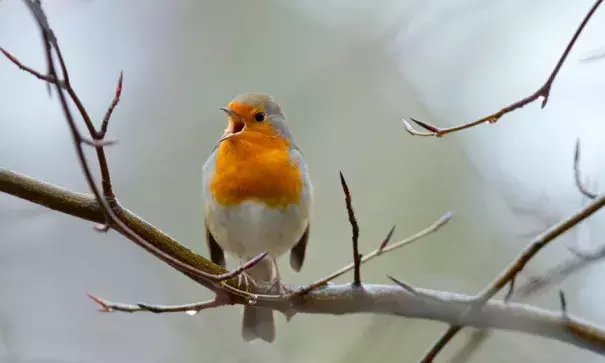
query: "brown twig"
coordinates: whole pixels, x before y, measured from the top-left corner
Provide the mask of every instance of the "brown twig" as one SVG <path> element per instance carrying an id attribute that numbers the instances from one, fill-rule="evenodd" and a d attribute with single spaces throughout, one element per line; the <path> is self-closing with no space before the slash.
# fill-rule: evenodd
<path id="1" fill-rule="evenodd" d="M 378 248 L 363 256 L 359 263 L 361 264 L 365 263 L 382 254 L 387 253 L 408 245 L 419 240 L 427 235 L 437 231 L 447 223 L 452 218 L 453 214 L 451 212 L 447 212 L 429 226 L 413 235 L 382 248 Z M 342 268 L 324 277 L 317 281 L 307 285 L 293 294 L 297 295 L 300 294 L 305 294 L 315 289 L 323 286 L 354 268 L 354 263 L 350 263 Z M 384 243 L 384 240 L 381 245 Z"/>
<path id="2" fill-rule="evenodd" d="M 468 313 L 475 313 L 487 300 L 491 298 L 514 278 L 538 252 L 556 238 L 593 214 L 605 205 L 605 195 L 595 199 L 589 204 L 568 218 L 558 223 L 533 239 L 520 255 L 482 292 L 476 296 L 473 306 Z M 451 325 L 448 329 L 438 340 L 425 355 L 422 362 L 431 362 L 443 348 L 462 328 L 462 326 Z"/>
<path id="3" fill-rule="evenodd" d="M 63 79 L 59 78 L 53 64 L 52 70 L 49 63 L 49 74 L 45 75 L 25 65 L 16 57 L 1 47 L 0 51 L 13 63 L 22 70 L 50 84 L 55 84 L 65 90 L 76 107 L 86 126 L 92 140 L 90 144 L 96 148 L 97 157 L 101 176 L 101 181 L 104 195 L 111 203 L 115 197 L 112 186 L 108 163 L 103 147 L 116 142 L 102 142 L 106 132 L 97 132 L 90 116 L 72 85 L 70 81 L 69 73 L 56 38 L 48 22 L 41 6 L 35 1 L 24 0 L 24 1 L 36 19 L 42 31 L 45 42 L 45 48 L 51 47 L 50 52 L 47 56 L 47 62 L 52 62 L 52 50 L 54 50 L 60 62 L 61 70 L 63 74 Z M 119 93 L 116 92 L 118 101 L 113 102 L 103 122 L 101 130 L 106 129 L 112 112 L 119 100 Z M 121 94 L 121 78 L 120 76 L 119 89 Z"/>
<path id="4" fill-rule="evenodd" d="M 196 315 L 199 311 L 228 305 L 232 304 L 229 298 L 226 294 L 217 295 L 214 299 L 208 301 L 179 305 L 155 305 L 142 303 L 132 304 L 109 301 L 88 293 L 87 296 L 100 305 L 99 312 L 111 312 L 116 311 L 133 313 L 134 312 L 170 313 L 175 312 L 184 312 L 190 315 Z"/>
<path id="5" fill-rule="evenodd" d="M 352 230 L 353 261 L 354 265 L 354 275 L 353 286 L 361 286 L 361 260 L 362 256 L 359 252 L 358 244 L 359 234 L 359 227 L 352 205 L 351 194 L 345 179 L 342 172 L 339 172 L 340 180 L 344 195 L 345 195 L 345 200 L 348 217 Z"/>
<path id="6" fill-rule="evenodd" d="M 107 132 L 109 121 L 114 110 L 118 103 L 119 103 L 122 91 L 123 77 L 123 71 L 121 71 L 120 74 L 113 99 L 103 119 L 98 135 L 99 138 L 104 138 Z"/>
<path id="7" fill-rule="evenodd" d="M 509 289 L 504 299 L 505 302 L 509 302 L 513 295 L 515 290 L 515 284 L 517 275 L 516 275 L 510 280 L 509 285 Z"/>
<path id="8" fill-rule="evenodd" d="M 528 282 L 521 286 L 515 294 L 517 298 L 521 299 L 535 296 L 541 293 L 575 273 L 601 260 L 605 259 L 605 245 L 589 252 L 576 250 L 578 249 L 568 248 L 574 255 L 568 259 L 547 270 L 542 276 L 530 278 Z"/>
<path id="9" fill-rule="evenodd" d="M 34 76 L 43 81 L 55 84 L 56 80 L 51 78 L 51 76 L 43 74 L 37 71 L 32 68 L 27 66 L 22 63 L 13 55 L 5 49 L 0 47 L 0 52 L 2 52 L 4 56 L 17 66 L 17 67 L 26 72 Z M 65 85 L 63 82 L 59 81 L 59 82 L 63 88 Z"/>
<path id="10" fill-rule="evenodd" d="M 586 197 L 590 199 L 593 199 L 597 197 L 597 194 L 589 190 L 584 184 L 581 179 L 580 165 L 580 138 L 576 139 L 574 155 L 574 162 L 573 166 L 574 172 L 574 177 L 576 185 L 580 192 Z"/>
<path id="11" fill-rule="evenodd" d="M 71 85 L 66 65 L 59 48 L 57 40 L 49 24 L 40 2 L 29 0 L 23 0 L 32 13 L 40 29 L 44 43 L 44 48 L 49 70 L 49 79 L 54 80 L 60 79 L 57 73 L 52 55 L 53 49 L 59 60 L 63 78 L 64 88 L 57 82 L 51 82 L 55 87 L 67 122 L 70 130 L 78 160 L 89 188 L 100 204 L 107 219 L 106 226 L 112 225 L 138 245 L 175 268 L 185 272 L 192 276 L 207 280 L 205 285 L 214 291 L 226 289 L 235 294 L 255 300 L 256 296 L 236 289 L 231 288 L 227 285 L 219 288 L 216 284 L 232 277 L 251 267 L 265 256 L 260 255 L 252 259 L 253 263 L 247 263 L 245 268 L 240 268 L 222 275 L 213 275 L 191 266 L 158 248 L 142 238 L 128 227 L 117 215 L 124 212 L 115 199 L 109 179 L 105 179 L 104 174 L 109 178 L 109 169 L 102 146 L 96 146 L 104 186 L 109 187 L 109 194 L 101 193 L 97 187 L 83 150 L 84 139 L 80 134 L 62 89 L 65 88 L 77 107 L 94 140 L 100 140 L 87 112 L 77 96 Z M 111 205 L 108 199 L 112 199 Z"/>
<path id="12" fill-rule="evenodd" d="M 430 136 L 441 137 L 445 135 L 477 126 L 483 124 L 492 124 L 497 122 L 502 116 L 533 102 L 539 98 L 543 97 L 541 108 L 545 107 L 547 103 L 552 85 L 577 40 L 588 22 L 603 0 L 597 0 L 586 15 L 572 37 L 547 80 L 539 89 L 532 94 L 509 105 L 494 113 L 474 121 L 448 128 L 441 128 L 423 121 L 411 118 L 409 119 L 429 132 L 416 131 L 406 119 L 401 119 L 407 132 L 415 136 Z"/>

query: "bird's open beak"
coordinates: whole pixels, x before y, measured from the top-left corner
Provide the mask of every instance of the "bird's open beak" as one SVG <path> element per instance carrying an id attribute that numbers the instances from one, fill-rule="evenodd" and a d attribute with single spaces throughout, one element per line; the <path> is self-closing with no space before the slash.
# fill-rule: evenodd
<path id="1" fill-rule="evenodd" d="M 224 107 L 218 108 L 228 114 L 229 118 L 228 119 L 228 125 L 224 133 L 217 143 L 219 143 L 232 137 L 238 134 L 245 128 L 245 124 L 239 115 L 238 115 L 232 110 L 228 108 Z"/>

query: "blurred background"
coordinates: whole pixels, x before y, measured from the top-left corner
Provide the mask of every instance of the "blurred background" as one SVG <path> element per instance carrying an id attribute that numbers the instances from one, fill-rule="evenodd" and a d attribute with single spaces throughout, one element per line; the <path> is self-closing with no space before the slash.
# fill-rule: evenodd
<path id="1" fill-rule="evenodd" d="M 125 71 L 122 100 L 113 116 L 108 137 L 121 142 L 107 150 L 116 191 L 124 205 L 192 249 L 207 255 L 202 222 L 201 167 L 226 123 L 219 109 L 238 93 L 254 91 L 272 94 L 283 106 L 295 136 L 308 161 L 316 192 L 315 214 L 305 269 L 295 275 L 282 260 L 282 275 L 286 283 L 307 283 L 350 262 L 350 232 L 338 179 L 340 169 L 348 179 L 361 228 L 361 251 L 373 250 L 394 223 L 398 240 L 423 228 L 447 210 L 455 211 L 455 219 L 445 228 L 414 245 L 371 262 L 362 271 L 366 282 L 387 283 L 387 273 L 416 286 L 475 294 L 512 260 L 534 235 L 580 208 L 584 202 L 573 182 L 572 162 L 575 138 L 582 139 L 582 169 L 594 188 L 605 177 L 604 110 L 605 73 L 604 8 L 596 12 L 555 83 L 547 108 L 540 110 L 539 101 L 503 118 L 497 125 L 482 126 L 440 139 L 413 137 L 405 132 L 400 118 L 412 116 L 446 127 L 479 118 L 535 91 L 544 82 L 593 0 L 532 0 L 486 1 L 470 0 L 304 1 L 143 1 L 45 0 L 49 20 L 61 44 L 74 86 L 98 123 L 112 98 L 120 70 Z M 279 315 L 276 344 L 244 343 L 240 337 L 241 307 L 214 309 L 191 317 L 184 314 L 101 314 L 84 293 L 90 292 L 114 301 L 174 304 L 208 299 L 211 294 L 115 233 L 94 233 L 91 224 L 0 194 L 0 362 L 22 363 L 131 362 L 416 362 L 447 326 L 441 323 L 370 315 L 328 316 L 296 316 L 289 324 Z M 49 98 L 44 84 L 3 59 L 0 63 L 0 165 L 74 190 L 87 191 L 58 101 Z M 495 332 L 469 361 L 474 362 L 549 361 L 600 362 L 598 356 L 561 343 L 515 333 Z M 44 71 L 45 64 L 38 30 L 22 1 L 0 1 L 0 45 L 34 68 Z M 596 323 L 605 324 L 603 279 L 605 267 L 597 265 L 563 282 L 570 311 Z M 603 243 L 604 217 L 601 212 L 553 244 L 525 270 L 523 277 L 537 276 L 570 255 L 564 244 L 593 247 Z M 438 361 L 450 361 L 471 335 L 468 328 L 448 346 Z M 559 309 L 556 289 L 529 302 L 550 309 Z"/>

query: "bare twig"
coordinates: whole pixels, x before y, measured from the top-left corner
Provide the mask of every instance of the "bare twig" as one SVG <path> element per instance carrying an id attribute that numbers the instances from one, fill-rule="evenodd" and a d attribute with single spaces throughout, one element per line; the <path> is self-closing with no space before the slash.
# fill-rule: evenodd
<path id="1" fill-rule="evenodd" d="M 517 290 L 515 296 L 522 299 L 537 295 L 545 291 L 575 273 L 599 261 L 605 260 L 605 245 L 592 251 L 581 251 L 577 249 L 567 248 L 575 255 L 549 269 L 541 276 L 532 278 Z"/>
<path id="2" fill-rule="evenodd" d="M 2 52 L 6 58 L 10 60 L 13 63 L 19 68 L 24 71 L 36 77 L 41 80 L 51 83 L 55 83 L 56 81 L 55 79 L 51 78 L 51 76 L 43 74 L 37 71 L 32 68 L 25 65 L 19 61 L 16 57 L 6 50 L 0 47 L 0 52 Z M 63 82 L 59 81 L 59 82 L 63 88 L 65 85 Z"/>
<path id="3" fill-rule="evenodd" d="M 590 199 L 593 199 L 597 197 L 597 194 L 591 191 L 586 187 L 582 181 L 580 169 L 579 165 L 580 163 L 580 138 L 576 139 L 574 157 L 574 177 L 577 187 L 584 196 Z"/>
<path id="4" fill-rule="evenodd" d="M 446 224 L 451 219 L 453 215 L 451 212 L 447 212 L 432 224 L 426 228 L 407 238 L 385 247 L 376 249 L 365 255 L 361 258 L 360 265 L 380 255 L 398 249 L 414 242 L 431 233 L 435 232 Z M 323 278 L 304 287 L 296 292 L 296 294 L 305 294 L 315 289 L 325 285 L 329 282 L 339 277 L 354 268 L 354 264 L 352 263 Z"/>
<path id="5" fill-rule="evenodd" d="M 97 132 L 90 116 L 72 85 L 70 81 L 69 73 L 56 38 L 47 20 L 41 5 L 37 1 L 23 0 L 36 19 L 41 29 L 45 43 L 49 73 L 45 75 L 25 65 L 16 57 L 0 47 L 0 51 L 12 62 L 21 69 L 44 81 L 48 84 L 54 84 L 65 90 L 76 107 L 86 126 L 95 147 L 101 175 L 101 181 L 104 194 L 108 199 L 111 204 L 115 198 L 112 187 L 110 174 L 106 156 L 103 148 L 106 144 L 102 142 L 105 133 Z M 63 75 L 63 79 L 60 78 L 55 70 L 54 65 L 51 67 L 53 48 L 57 55 Z M 106 115 L 107 121 L 104 120 L 102 127 L 107 128 L 111 111 Z M 112 112 L 115 107 L 117 100 L 114 106 L 110 108 Z M 121 81 L 119 87 L 121 93 Z"/>
<path id="6" fill-rule="evenodd" d="M 103 119 L 98 135 L 100 139 L 104 138 L 107 132 L 109 121 L 114 110 L 118 103 L 119 103 L 122 91 L 123 77 L 123 71 L 121 71 L 120 74 L 113 99 Z"/>
<path id="7" fill-rule="evenodd" d="M 509 285 L 509 289 L 504 299 L 505 302 L 509 302 L 512 297 L 514 293 L 516 278 L 517 275 L 516 275 L 510 280 Z"/>
<path id="8" fill-rule="evenodd" d="M 342 172 L 339 172 L 340 180 L 343 191 L 345 198 L 346 208 L 349 220 L 352 230 L 353 261 L 354 267 L 354 275 L 353 286 L 361 286 L 361 260 L 362 256 L 360 255 L 358 246 L 359 232 L 359 227 L 352 205 L 351 194 L 345 179 Z"/>
<path id="9" fill-rule="evenodd" d="M 565 320 L 569 320 L 569 317 L 567 311 L 567 303 L 566 299 L 565 294 L 562 290 L 559 290 L 559 294 L 561 310 L 562 315 Z"/>
<path id="10" fill-rule="evenodd" d="M 483 291 L 477 295 L 473 308 L 470 309 L 468 313 L 474 313 L 481 308 L 482 304 L 492 297 L 515 277 L 537 253 L 551 241 L 590 216 L 600 209 L 605 205 L 605 196 L 600 196 L 575 214 L 553 226 L 535 238 L 530 243 L 514 261 Z M 434 358 L 443 348 L 462 328 L 461 326 L 452 325 L 438 340 L 426 354 L 422 362 L 431 362 Z M 431 360 L 426 360 L 427 356 Z"/>
<path id="11" fill-rule="evenodd" d="M 483 124 L 492 124 L 497 122 L 502 116 L 533 102 L 542 96 L 543 100 L 541 105 L 542 109 L 546 106 L 552 85 L 560 70 L 584 28 L 603 0 L 597 0 L 586 15 L 575 32 L 550 75 L 543 85 L 536 91 L 532 94 L 509 105 L 494 113 L 474 121 L 448 128 L 440 128 L 426 122 L 411 118 L 409 119 L 429 132 L 416 131 L 407 120 L 403 119 L 402 121 L 407 132 L 415 136 L 430 136 L 441 137 L 448 134 L 463 130 Z"/>
<path id="12" fill-rule="evenodd" d="M 59 47 L 58 42 L 49 24 L 40 2 L 29 0 L 23 0 L 34 16 L 42 34 L 45 52 L 49 70 L 49 79 L 54 80 L 60 79 L 57 73 L 52 55 L 53 49 L 59 60 L 63 78 L 64 88 L 57 82 L 51 82 L 55 86 L 67 122 L 70 130 L 78 160 L 89 188 L 99 203 L 106 219 L 104 228 L 108 228 L 110 224 L 116 228 L 134 242 L 155 256 L 166 262 L 175 268 L 185 272 L 190 275 L 198 278 L 205 279 L 205 286 L 214 291 L 223 290 L 215 284 L 237 275 L 233 271 L 219 276 L 213 275 L 189 265 L 151 244 L 128 227 L 117 215 L 125 213 L 115 199 L 109 177 L 109 169 L 102 146 L 96 146 L 102 178 L 103 187 L 108 189 L 102 194 L 97 187 L 83 150 L 84 139 L 77 128 L 76 123 L 68 106 L 63 90 L 65 88 L 77 107 L 93 139 L 100 140 L 91 119 L 71 85 L 67 68 Z M 232 288 L 227 285 L 226 289 L 235 294 L 252 299 L 256 299 L 254 295 Z M 253 260 L 257 263 L 262 257 L 257 256 Z M 246 264 L 247 268 L 251 268 L 250 264 Z M 242 268 L 234 270 L 241 272 Z"/>
<path id="13" fill-rule="evenodd" d="M 115 311 L 126 312 L 144 312 L 161 313 L 184 312 L 190 315 L 196 315 L 199 311 L 213 308 L 220 307 L 232 304 L 228 296 L 223 293 L 208 301 L 179 305 L 153 305 L 141 303 L 133 304 L 114 302 L 103 299 L 91 294 L 86 294 L 100 306 L 99 312 L 111 312 Z"/>

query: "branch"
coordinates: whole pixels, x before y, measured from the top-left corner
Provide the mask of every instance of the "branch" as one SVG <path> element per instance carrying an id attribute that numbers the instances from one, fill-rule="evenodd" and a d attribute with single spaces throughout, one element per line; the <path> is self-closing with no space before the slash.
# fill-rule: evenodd
<path id="1" fill-rule="evenodd" d="M 452 217 L 452 212 L 447 212 L 431 225 L 413 235 L 408 237 L 389 246 L 386 246 L 392 236 L 394 230 L 394 226 L 389 232 L 387 236 L 380 245 L 379 248 L 363 256 L 360 261 L 361 265 L 384 253 L 387 253 L 411 244 L 419 240 L 427 235 L 437 231 L 447 223 Z M 297 292 L 299 294 L 305 294 L 314 289 L 324 286 L 329 282 L 341 276 L 351 270 L 356 266 L 353 262 L 321 279 L 306 286 Z"/>
<path id="2" fill-rule="evenodd" d="M 579 165 L 580 161 L 580 139 L 578 138 L 575 145 L 574 160 L 574 177 L 576 185 L 580 192 L 586 197 L 590 199 L 593 199 L 597 197 L 597 194 L 589 190 L 584 184 L 581 179 L 581 174 Z"/>
<path id="3" fill-rule="evenodd" d="M 106 312 L 118 311 L 123 312 L 148 312 L 157 313 L 184 312 L 191 316 L 196 315 L 199 311 L 224 306 L 231 304 L 230 300 L 226 294 L 218 295 L 215 299 L 203 302 L 190 304 L 178 305 L 173 305 L 169 306 L 165 305 L 153 305 L 141 303 L 133 304 L 129 304 L 114 302 L 102 299 L 91 294 L 86 294 L 95 302 L 100 305 L 99 312 Z"/>
<path id="4" fill-rule="evenodd" d="M 585 207 L 573 215 L 553 226 L 546 231 L 536 237 L 515 260 L 482 292 L 476 296 L 473 306 L 468 313 L 471 314 L 476 313 L 482 306 L 484 302 L 491 298 L 504 287 L 515 278 L 515 277 L 538 252 L 556 238 L 596 212 L 605 205 L 605 195 L 594 200 Z M 434 358 L 453 337 L 462 329 L 462 325 L 452 325 L 438 340 L 426 354 L 422 362 L 431 362 Z"/>
<path id="5" fill-rule="evenodd" d="M 575 32 L 550 75 L 543 85 L 536 91 L 532 94 L 509 105 L 494 113 L 477 120 L 456 126 L 447 128 L 441 128 L 423 121 L 411 118 L 409 119 L 429 132 L 416 131 L 406 119 L 401 119 L 407 132 L 415 136 L 427 136 L 441 137 L 445 135 L 463 130 L 484 124 L 491 124 L 495 123 L 503 116 L 527 105 L 533 102 L 539 98 L 543 97 L 541 108 L 545 107 L 547 103 L 552 85 L 559 72 L 576 42 L 583 30 L 594 13 L 602 2 L 602 0 L 597 0 L 586 15 Z"/>
<path id="6" fill-rule="evenodd" d="M 51 184 L 40 181 L 0 167 L 0 191 L 57 211 L 96 223 L 103 223 L 104 219 L 103 208 L 97 199 L 92 195 L 73 192 Z M 193 271 L 200 271 L 211 276 L 224 276 L 230 272 L 213 263 L 182 245 L 125 208 L 120 208 L 120 220 L 132 231 L 142 238 L 156 250 L 177 260 L 184 265 L 190 266 Z M 216 287 L 213 282 L 200 278 L 195 274 L 186 269 L 176 269 L 180 272 L 214 291 Z M 238 289 L 238 278 L 231 277 L 219 285 Z M 130 236 L 121 230 L 115 229 L 121 234 L 130 239 Z M 246 301 L 242 296 L 241 301 Z"/>
<path id="7" fill-rule="evenodd" d="M 264 299 L 260 294 L 256 302 L 257 306 L 275 309 L 285 314 L 306 313 L 335 315 L 361 313 L 376 313 L 432 320 L 484 329 L 489 328 L 518 331 L 563 341 L 605 355 L 605 331 L 571 316 L 565 326 L 559 313 L 546 311 L 519 304 L 508 304 L 497 301 L 489 301 L 475 314 L 464 314 L 476 302 L 476 298 L 453 293 L 414 288 L 412 292 L 400 286 L 364 284 L 363 289 L 353 288 L 350 284 L 342 285 L 327 285 L 310 291 L 293 304 L 290 298 L 277 296 L 272 299 Z M 95 222 L 104 220 L 101 207 L 94 197 L 88 194 L 77 193 L 4 169 L 0 169 L 0 191 L 72 216 Z M 123 218 L 132 230 L 163 251 L 170 252 L 180 260 L 209 274 L 218 275 L 228 272 L 187 248 L 124 208 Z M 439 228 L 451 217 L 447 214 L 428 228 L 409 238 L 383 248 L 382 253 L 394 250 L 411 243 Z M 249 304 L 245 298 L 236 296 L 229 304 Z M 237 277 L 225 281 L 222 285 L 237 288 Z M 366 261 L 380 254 L 378 249 L 362 258 Z M 352 264 L 339 271 L 339 275 L 351 269 Z M 297 290 L 303 287 L 288 286 L 288 290 Z M 150 304 L 142 304 L 152 309 L 157 306 Z"/>
<path id="8" fill-rule="evenodd" d="M 601 246 L 592 251 L 585 251 L 571 250 L 575 255 L 549 269 L 541 276 L 532 278 L 518 289 L 515 293 L 516 299 L 523 299 L 535 296 L 567 278 L 573 274 L 579 271 L 605 259 L 605 246 Z"/>
<path id="9" fill-rule="evenodd" d="M 346 208 L 349 220 L 352 230 L 353 261 L 354 267 L 354 275 L 353 286 L 361 286 L 361 275 L 360 271 L 361 267 L 361 260 L 362 256 L 359 252 L 358 244 L 359 234 L 359 227 L 352 205 L 351 194 L 345 179 L 342 173 L 343 172 L 339 172 L 341 185 L 344 193 L 345 197 Z"/>
<path id="10" fill-rule="evenodd" d="M 280 295 L 262 295 L 267 291 L 251 285 L 249 291 L 242 291 L 236 277 L 265 257 L 266 253 L 257 256 L 238 269 L 228 271 L 189 250 L 120 205 L 113 194 L 110 181 L 102 174 L 110 172 L 102 149 L 109 143 L 104 140 L 110 117 L 120 98 L 122 86 L 121 75 L 112 102 L 101 125 L 100 131 L 96 130 L 89 116 L 71 85 L 67 68 L 57 41 L 39 1 L 24 0 L 41 30 L 49 74 L 38 77 L 55 86 L 71 134 L 77 157 L 92 195 L 76 193 L 0 168 L 0 191 L 74 216 L 104 224 L 104 229 L 112 228 L 166 263 L 216 293 L 214 300 L 191 304 L 173 306 L 115 303 L 90 295 L 104 310 L 164 312 L 189 312 L 232 304 L 254 305 L 279 311 L 290 317 L 297 313 L 335 314 L 374 313 L 442 321 L 457 326 L 472 326 L 480 329 L 491 328 L 519 331 L 560 340 L 605 355 L 605 331 L 571 316 L 554 313 L 518 304 L 507 304 L 490 300 L 496 292 L 508 283 L 543 246 L 602 206 L 604 197 L 596 199 L 576 215 L 556 226 L 527 248 L 525 253 L 483 293 L 474 298 L 462 295 L 414 288 L 404 282 L 391 278 L 397 285 L 364 285 L 361 290 L 360 267 L 362 263 L 382 254 L 407 245 L 440 228 L 452 217 L 449 213 L 426 229 L 397 243 L 387 246 L 393 233 L 393 228 L 376 250 L 362 258 L 358 251 L 359 229 L 352 208 L 349 192 L 341 173 L 341 179 L 353 232 L 354 262 L 321 280 L 305 287 L 290 286 L 286 289 L 297 293 Z M 96 148 L 102 176 L 102 193 L 97 187 L 82 147 L 89 143 Z M 91 137 L 90 143 L 80 133 L 70 109 L 64 91 L 76 105 Z M 352 269 L 356 270 L 354 284 L 330 285 L 326 283 Z M 3 51 L 10 61 L 36 76 L 41 74 L 23 65 L 13 56 Z M 59 65 L 55 65 L 53 55 L 58 59 Z"/>
<path id="11" fill-rule="evenodd" d="M 412 292 L 398 286 L 371 284 L 364 284 L 362 289 L 356 288 L 349 284 L 326 287 L 310 292 L 301 304 L 291 304 L 289 300 L 270 301 L 258 300 L 258 307 L 270 308 L 286 313 L 297 313 L 339 315 L 365 313 L 372 313 L 418 319 L 425 319 L 464 325 L 480 329 L 499 329 L 526 333 L 561 341 L 605 355 L 605 331 L 581 321 L 572 315 L 565 317 L 559 312 L 552 312 L 520 304 L 509 304 L 499 301 L 489 300 L 477 314 L 465 314 L 474 297 L 458 294 L 417 288 Z M 110 308 L 118 307 L 136 311 L 147 311 L 146 307 L 163 309 L 167 312 L 181 311 L 196 304 L 179 305 L 174 307 L 143 304 L 143 308 L 138 304 L 118 303 L 100 300 Z"/>
<path id="12" fill-rule="evenodd" d="M 90 117 L 71 86 L 68 70 L 56 37 L 48 22 L 40 1 L 32 0 L 23 0 L 35 19 L 44 40 L 44 49 L 48 66 L 49 80 L 60 80 L 53 58 L 53 51 L 58 59 L 63 81 L 63 86 L 58 82 L 50 82 L 55 86 L 65 118 L 69 127 L 78 160 L 88 186 L 95 198 L 99 203 L 104 216 L 104 224 L 96 230 L 107 231 L 111 226 L 125 236 L 147 251 L 176 269 L 186 273 L 213 291 L 217 292 L 227 288 L 232 294 L 244 297 L 248 300 L 254 300 L 255 297 L 239 289 L 234 289 L 229 286 L 222 287 L 219 283 L 234 276 L 232 272 L 219 275 L 213 275 L 184 263 L 173 255 L 158 248 L 131 229 L 119 216 L 123 214 L 123 209 L 118 203 L 113 192 L 109 178 L 109 168 L 105 156 L 102 145 L 96 146 L 98 159 L 102 177 L 102 185 L 110 188 L 101 193 L 96 184 L 89 165 L 85 156 L 83 146 L 85 142 L 78 129 L 76 122 L 68 105 L 66 97 L 63 92 L 65 88 L 76 105 L 85 124 L 93 140 L 103 140 L 95 128 Z M 121 84 L 119 81 L 115 99 L 119 97 L 121 90 Z"/>

